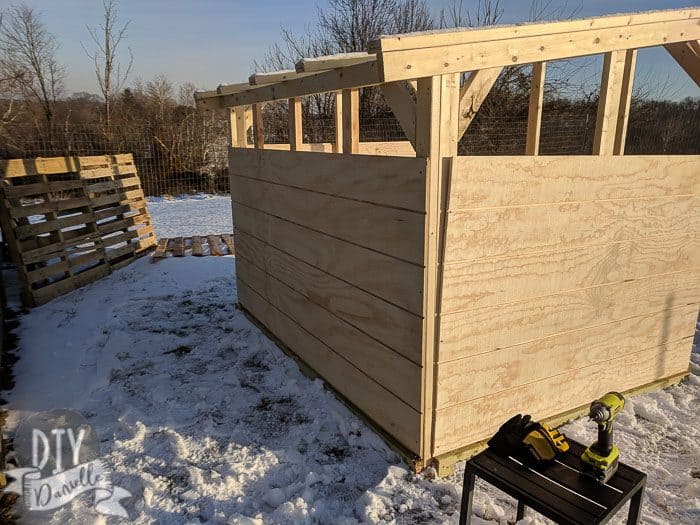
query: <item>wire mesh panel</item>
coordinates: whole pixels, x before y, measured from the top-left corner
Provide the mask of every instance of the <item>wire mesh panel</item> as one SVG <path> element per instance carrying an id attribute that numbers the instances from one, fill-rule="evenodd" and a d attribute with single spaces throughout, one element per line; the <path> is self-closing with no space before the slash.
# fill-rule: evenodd
<path id="1" fill-rule="evenodd" d="M 145 195 L 208 193 L 229 193 L 228 164 L 228 120 L 220 114 L 203 113 L 190 115 L 168 129 L 147 126 L 137 129 L 115 128 L 108 134 L 98 127 L 82 124 L 72 124 L 50 131 L 33 124 L 6 123 L 0 142 L 0 159 L 85 155 L 105 155 L 120 151 L 132 151 Z M 700 104 L 692 100 L 678 102 L 633 101 L 630 114 L 626 147 L 626 154 L 700 154 Z M 592 153 L 596 117 L 597 101 L 577 102 L 554 100 L 545 103 L 541 128 L 540 155 L 588 155 Z M 525 150 L 527 123 L 527 106 L 512 112 L 478 113 L 460 141 L 458 150 L 460 155 L 522 155 Z M 389 111 L 380 114 L 360 115 L 360 141 L 365 142 L 406 141 L 406 135 L 394 115 Z M 336 139 L 335 119 L 324 114 L 304 112 L 302 126 L 304 143 L 334 143 Z M 264 112 L 264 135 L 266 144 L 289 144 L 288 110 L 279 102 Z M 249 132 L 249 142 L 252 146 L 252 128 Z"/>

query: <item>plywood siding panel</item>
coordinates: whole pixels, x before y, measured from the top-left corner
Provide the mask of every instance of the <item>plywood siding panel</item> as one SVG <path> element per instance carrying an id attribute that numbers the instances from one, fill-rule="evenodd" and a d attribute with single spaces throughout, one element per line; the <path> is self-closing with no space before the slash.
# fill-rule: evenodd
<path id="1" fill-rule="evenodd" d="M 697 271 L 700 258 L 700 247 L 698 236 L 685 235 L 673 237 L 630 241 L 507 258 L 500 258 L 445 265 L 443 283 L 442 312 L 447 313 L 474 308 L 506 304 L 530 298 L 541 297 L 565 291 L 642 278 L 654 275 L 692 269 Z"/>
<path id="2" fill-rule="evenodd" d="M 239 204 L 235 204 L 237 210 L 235 223 L 236 231 L 247 233 L 321 270 L 418 315 L 422 314 L 422 267 L 324 234 Z"/>
<path id="3" fill-rule="evenodd" d="M 700 193 L 700 156 L 627 156 L 620 158 L 589 156 L 487 157 L 458 157 L 453 160 L 453 166 L 449 204 L 449 210 L 582 201 L 655 197 L 696 194 Z"/>
<path id="4" fill-rule="evenodd" d="M 381 206 L 396 207 L 421 212 L 425 211 L 425 177 L 427 160 L 418 158 L 401 158 L 365 155 L 361 157 L 334 155 L 320 156 L 314 153 L 301 151 L 289 152 L 230 148 L 230 163 L 233 174 L 306 190 L 373 203 Z"/>
<path id="5" fill-rule="evenodd" d="M 691 196 L 561 203 L 532 206 L 519 206 L 456 211 L 448 214 L 446 235 L 447 239 L 445 260 L 451 262 L 493 257 L 503 257 L 596 244 L 608 243 L 652 237 L 670 236 L 700 231 L 700 213 L 695 213 L 698 208 L 698 198 Z"/>
<path id="6" fill-rule="evenodd" d="M 700 209 L 698 202 L 700 156 L 530 157 L 454 158 L 446 224 L 436 398 L 435 439 L 434 454 L 446 453 L 489 436 L 504 420 L 518 412 L 528 412 L 538 419 L 577 408 L 608 390 L 626 390 L 687 371 L 690 344 L 697 320 L 700 285 Z"/>
<path id="7" fill-rule="evenodd" d="M 329 347 L 335 352 L 389 391 L 417 410 L 420 406 L 420 367 L 389 348 L 368 336 L 284 283 L 266 273 L 248 260 L 243 258 L 239 252 L 237 256 L 239 278 L 282 312 Z"/>
<path id="8" fill-rule="evenodd" d="M 588 326 L 603 324 L 696 302 L 700 296 L 700 281 L 695 271 L 684 271 L 564 292 L 502 305 L 456 312 L 441 316 L 439 361 L 445 362 L 523 343 Z"/>
<path id="9" fill-rule="evenodd" d="M 238 280 L 238 297 L 247 310 L 340 393 L 350 401 L 409 450 L 417 453 L 420 430 L 420 414 L 361 372 L 319 340 L 246 285 L 244 281 Z"/>
<path id="10" fill-rule="evenodd" d="M 359 154 L 370 155 L 403 156 L 412 157 L 416 155 L 413 145 L 408 141 L 387 141 L 383 142 L 360 142 L 359 149 Z"/>
<path id="11" fill-rule="evenodd" d="M 425 159 L 329 155 L 301 152 L 232 150 L 230 168 L 237 261 L 236 267 L 240 304 L 269 329 L 271 333 L 402 446 L 414 453 L 420 453 L 423 369 L 421 352 L 423 255 Z"/>
<path id="12" fill-rule="evenodd" d="M 422 251 L 424 220 L 424 214 L 380 206 L 279 185 L 232 175 L 231 182 L 233 201 L 327 234 L 400 259 L 422 265 Z"/>
<path id="13" fill-rule="evenodd" d="M 237 232 L 235 241 L 238 256 L 254 264 L 266 273 L 283 282 L 310 300 L 419 365 L 421 361 L 421 350 L 420 339 L 422 318 L 376 297 L 283 252 L 245 233 Z"/>
<path id="14" fill-rule="evenodd" d="M 493 434 L 502 423 L 515 414 L 524 412 L 532 415 L 535 420 L 558 414 L 583 405 L 610 390 L 623 391 L 686 371 L 688 367 L 688 357 L 692 344 L 692 337 L 670 342 L 662 346 L 646 349 L 621 357 L 610 355 L 610 360 L 541 380 L 537 382 L 510 389 L 441 410 L 436 411 L 435 454 L 443 454 L 486 438 Z"/>
<path id="15" fill-rule="evenodd" d="M 587 327 L 582 329 L 557 335 L 440 364 L 438 374 L 439 378 L 436 405 L 440 409 L 522 385 L 610 360 L 611 356 L 620 357 L 643 349 L 658 347 L 668 342 L 669 337 L 684 338 L 693 336 L 698 317 L 698 304 L 690 305 L 605 324 Z"/>

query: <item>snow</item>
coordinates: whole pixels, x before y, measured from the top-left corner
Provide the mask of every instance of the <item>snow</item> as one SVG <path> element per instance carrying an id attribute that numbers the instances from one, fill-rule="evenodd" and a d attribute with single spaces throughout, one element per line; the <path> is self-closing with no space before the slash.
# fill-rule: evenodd
<path id="1" fill-rule="evenodd" d="M 9 431 L 27 414 L 56 407 L 79 410 L 98 431 L 106 464 L 114 468 L 113 481 L 134 495 L 123 503 L 134 523 L 230 523 L 240 524 L 297 523 L 457 523 L 463 464 L 447 479 L 436 479 L 432 470 L 415 476 L 386 444 L 327 390 L 321 381 L 306 375 L 236 308 L 235 260 L 232 256 L 164 259 L 154 265 L 147 257 L 105 278 L 22 315 L 18 330 L 20 359 L 14 367 L 16 386 L 8 395 Z M 681 385 L 629 399 L 615 431 L 624 461 L 648 473 L 643 523 L 697 523 L 700 519 L 700 353 L 692 355 L 692 375 Z M 148 201 L 157 233 L 162 236 L 231 232 L 230 198 L 202 196 Z M 504 523 L 515 516 L 514 501 L 480 481 L 475 494 L 475 523 Z M 51 524 L 102 521 L 92 508 L 92 499 L 80 497 L 51 516 Z M 594 427 L 583 418 L 563 428 L 573 438 L 589 443 L 594 437 Z M 545 523 L 529 516 L 522 523 Z M 624 523 L 624 508 L 614 523 Z"/>
<path id="2" fill-rule="evenodd" d="M 355 58 L 363 58 L 371 56 L 366 52 L 361 51 L 359 52 L 352 52 L 340 53 L 329 55 L 324 55 L 316 57 L 307 57 L 303 58 L 303 62 L 324 62 L 330 59 Z"/>
<path id="3" fill-rule="evenodd" d="M 166 237 L 229 233 L 233 232 L 230 195 L 215 195 L 199 194 L 182 197 L 149 197 L 147 201 L 157 238 Z"/>

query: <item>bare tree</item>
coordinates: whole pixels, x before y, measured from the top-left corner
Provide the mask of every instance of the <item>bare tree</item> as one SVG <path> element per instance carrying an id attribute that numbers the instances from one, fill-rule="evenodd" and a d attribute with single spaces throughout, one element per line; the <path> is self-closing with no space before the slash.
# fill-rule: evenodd
<path id="1" fill-rule="evenodd" d="M 196 90 L 196 85 L 192 82 L 188 81 L 179 86 L 178 93 L 177 101 L 180 106 L 183 106 L 193 108 L 195 107 L 194 100 L 194 94 Z"/>
<path id="2" fill-rule="evenodd" d="M 429 30 L 434 28 L 434 20 L 426 3 L 422 0 L 405 0 L 398 4 L 393 16 L 393 26 L 388 33 L 405 33 Z"/>
<path id="3" fill-rule="evenodd" d="M 49 130 L 52 130 L 55 115 L 54 106 L 63 86 L 64 70 L 55 57 L 58 45 L 54 36 L 48 32 L 39 15 L 33 8 L 22 4 L 17 6 L 13 6 L 7 11 L 8 19 L 0 29 L 0 55 L 4 55 L 4 61 L 12 66 L 14 79 L 21 82 L 21 86 L 27 98 L 33 98 L 39 102 Z"/>
<path id="4" fill-rule="evenodd" d="M 15 100 L 23 75 L 21 71 L 4 52 L 0 56 L 0 133 L 4 130 L 5 126 L 17 118 L 18 114 L 15 110 Z M 0 12 L 0 33 L 2 32 L 3 18 L 3 14 Z"/>
<path id="5" fill-rule="evenodd" d="M 260 62 L 254 62 L 255 70 L 276 70 L 292 68 L 297 60 L 303 57 L 310 57 L 348 52 L 366 51 L 369 42 L 384 34 L 428 30 L 434 28 L 434 22 L 427 3 L 423 0 L 330 0 L 327 7 L 318 7 L 315 30 L 307 29 L 303 35 L 297 35 L 283 28 L 281 32 L 281 43 L 273 45 Z M 310 96 L 304 103 L 304 113 L 330 118 L 334 110 L 334 97 L 324 94 Z M 387 106 L 377 88 L 364 88 L 361 93 L 360 108 L 363 115 L 385 111 Z M 278 113 L 280 120 L 284 118 L 286 106 L 279 105 L 268 105 L 266 111 Z"/>
<path id="6" fill-rule="evenodd" d="M 128 47 L 129 59 L 126 67 L 122 69 L 122 65 L 118 60 L 118 49 L 126 34 L 130 21 L 128 21 L 118 28 L 118 19 L 117 4 L 115 0 L 103 0 L 103 21 L 99 27 L 87 27 L 95 47 L 95 52 L 86 51 L 87 55 L 93 60 L 98 84 L 104 100 L 104 110 L 105 128 L 108 136 L 111 132 L 112 114 L 112 103 L 114 95 L 119 93 L 126 82 L 133 64 L 133 53 Z"/>
<path id="7" fill-rule="evenodd" d="M 146 82 L 145 92 L 149 101 L 155 109 L 155 116 L 159 122 L 163 121 L 166 114 L 166 110 L 175 105 L 174 94 L 174 86 L 165 73 L 154 76 L 153 80 Z"/>
<path id="8" fill-rule="evenodd" d="M 441 10 L 440 19 L 440 28 L 477 27 L 496 25 L 500 21 L 504 13 L 501 0 L 476 0 L 471 9 L 464 5 L 464 0 L 455 1 L 447 10 Z"/>
<path id="9" fill-rule="evenodd" d="M 396 0 L 329 0 L 329 4 L 327 9 L 318 8 L 318 23 L 320 31 L 326 34 L 337 47 L 338 52 L 350 52 L 365 51 L 370 41 L 392 28 L 397 7 Z"/>

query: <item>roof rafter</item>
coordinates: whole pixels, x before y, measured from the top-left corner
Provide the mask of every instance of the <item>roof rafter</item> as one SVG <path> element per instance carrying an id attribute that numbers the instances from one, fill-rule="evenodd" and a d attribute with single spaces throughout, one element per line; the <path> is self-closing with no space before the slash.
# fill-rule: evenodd
<path id="1" fill-rule="evenodd" d="M 267 72 L 259 72 L 252 74 L 249 78 L 249 85 L 262 85 L 280 82 L 310 75 L 310 73 L 298 73 L 294 70 L 279 70 L 281 71 Z"/>
<path id="2" fill-rule="evenodd" d="M 358 52 L 354 53 L 347 53 L 308 58 L 302 58 L 295 64 L 296 72 L 300 73 L 305 72 L 316 72 L 368 62 L 376 60 L 376 55 L 365 52 Z"/>

